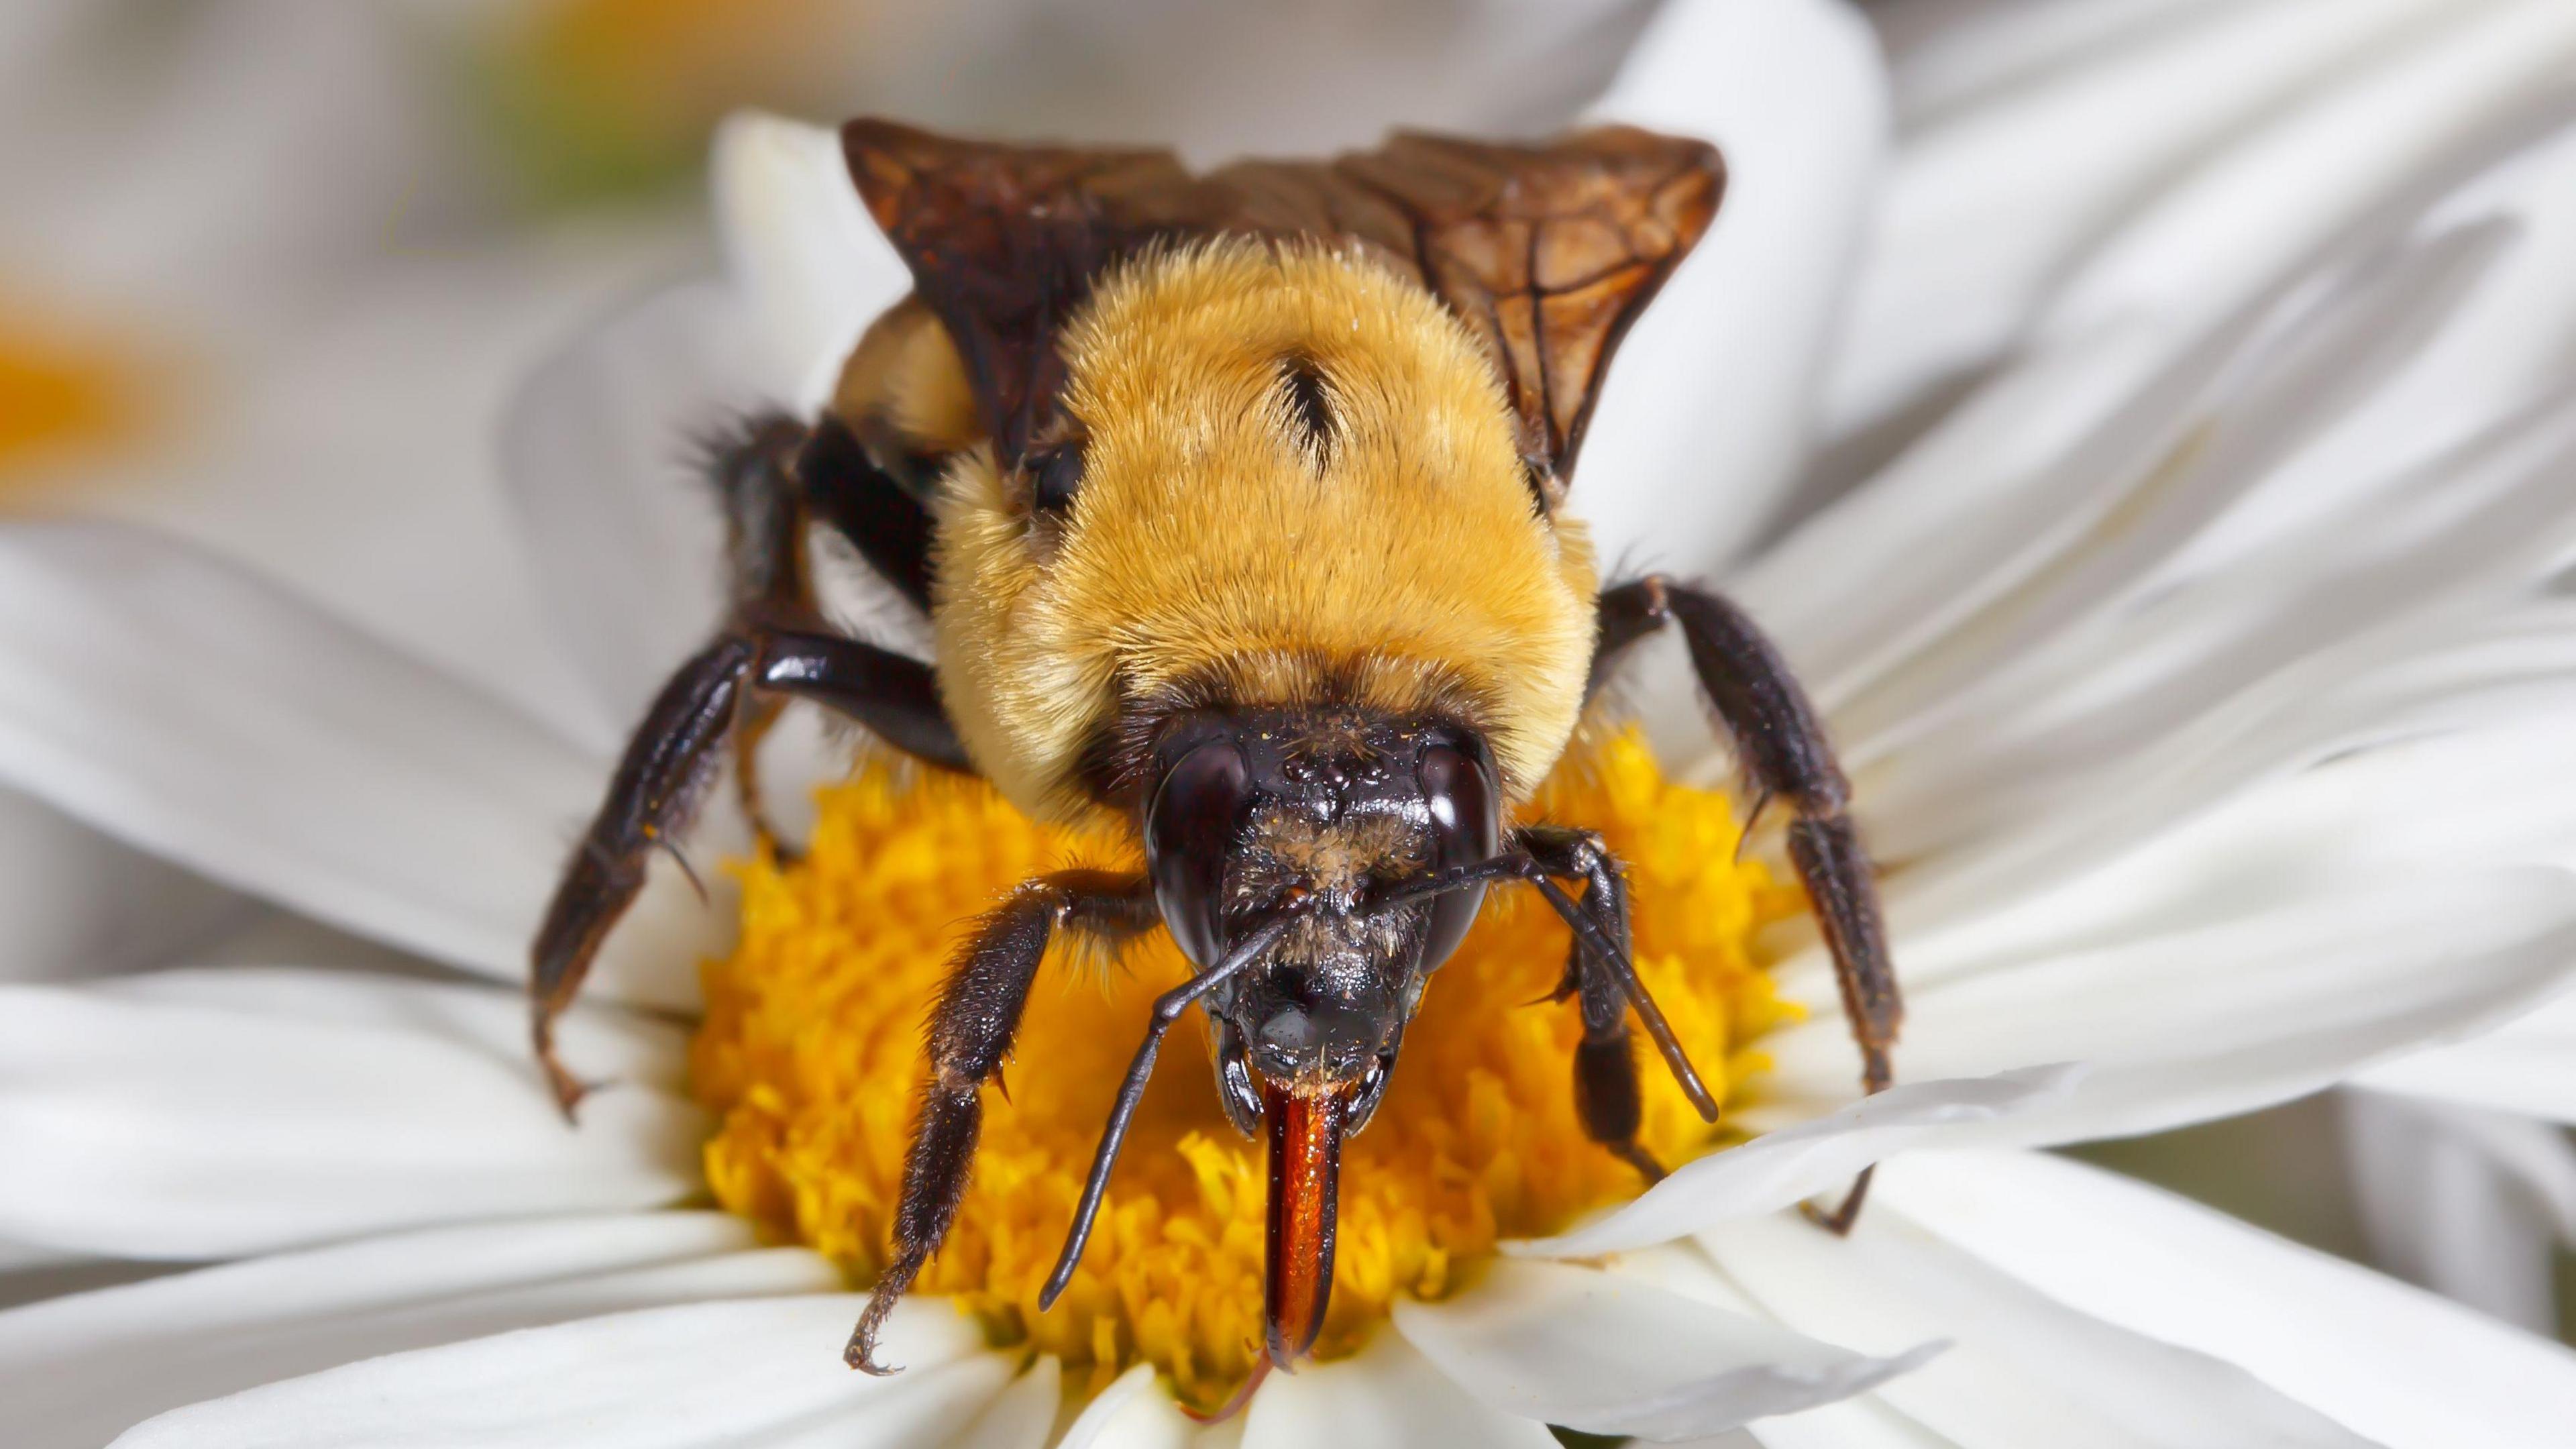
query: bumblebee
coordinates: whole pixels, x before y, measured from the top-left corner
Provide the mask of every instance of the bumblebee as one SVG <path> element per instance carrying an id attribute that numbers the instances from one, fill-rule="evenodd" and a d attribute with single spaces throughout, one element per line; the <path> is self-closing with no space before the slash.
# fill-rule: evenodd
<path id="1" fill-rule="evenodd" d="M 750 802 L 755 748 L 785 700 L 815 701 L 934 768 L 980 773 L 1033 819 L 1113 821 L 1141 844 L 1142 872 L 1065 871 L 1029 881 L 990 912 L 956 961 L 928 1025 L 928 1070 L 885 1269 L 846 1349 L 851 1366 L 876 1373 L 879 1327 L 945 1235 L 966 1186 L 982 1108 L 1052 939 L 1170 932 L 1195 974 L 1159 1000 L 1105 1130 L 1044 1303 L 1068 1283 L 1166 1031 L 1194 1007 L 1209 1021 L 1219 1099 L 1270 1160 L 1264 1365 L 1289 1366 L 1313 1345 L 1331 1285 L 1339 1152 L 1386 1092 L 1408 1021 L 1495 883 L 1525 884 L 1568 923 L 1573 941 L 1560 990 L 1585 1023 L 1570 1079 L 1588 1135 L 1647 1175 L 1631 1015 L 1705 1117 L 1717 1105 L 1633 970 L 1623 869 L 1589 831 L 1516 819 L 1623 650 L 1654 630 L 1676 629 L 1758 800 L 1787 810 L 1786 844 L 1834 961 L 1870 1092 L 1886 1087 L 1901 1012 L 1869 866 L 1846 811 L 1849 792 L 1808 699 L 1752 621 L 1718 594 L 1655 575 L 1605 584 L 1565 489 L 1617 341 L 1715 217 L 1725 170 L 1707 144 L 1612 126 L 1526 146 L 1411 135 L 1327 162 L 1246 162 L 1194 176 L 1166 152 L 989 145 L 865 119 L 842 132 L 853 184 L 910 269 L 915 290 L 863 334 L 819 419 L 752 418 L 714 460 L 731 540 L 729 616 L 650 705 L 533 943 L 534 1048 L 568 1114 L 583 1089 L 556 1058 L 551 1032 L 600 944 L 730 754 Z M 817 608 L 806 543 L 817 531 L 839 536 L 931 622 L 929 664 L 834 632 Z M 1848 1227 L 1867 1175 L 1823 1221 Z"/>

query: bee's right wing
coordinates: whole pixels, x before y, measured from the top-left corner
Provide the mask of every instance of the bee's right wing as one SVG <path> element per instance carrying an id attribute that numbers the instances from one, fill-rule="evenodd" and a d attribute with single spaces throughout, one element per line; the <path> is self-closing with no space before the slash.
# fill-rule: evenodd
<path id="1" fill-rule="evenodd" d="M 914 274 L 917 293 L 946 327 L 965 365 L 985 429 L 1008 466 L 1022 458 L 1050 421 L 1064 374 L 1054 340 L 1102 270 L 1155 237 L 1192 232 L 1211 208 L 1198 183 L 1168 151 L 1032 147 L 949 138 L 882 120 L 862 119 L 843 128 L 843 148 L 862 199 Z"/>

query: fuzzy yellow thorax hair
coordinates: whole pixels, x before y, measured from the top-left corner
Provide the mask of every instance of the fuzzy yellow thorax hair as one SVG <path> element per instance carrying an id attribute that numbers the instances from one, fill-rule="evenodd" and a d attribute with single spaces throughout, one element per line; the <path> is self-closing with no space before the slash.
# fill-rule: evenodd
<path id="1" fill-rule="evenodd" d="M 1059 517 L 1033 516 L 1024 482 L 1003 475 L 987 446 L 964 453 L 945 480 L 937 512 L 935 609 L 941 690 L 976 762 L 1016 806 L 1039 820 L 1070 820 L 1088 808 L 1077 774 L 1083 751 L 1126 702 L 1199 696 L 1255 706 L 1339 699 L 1396 712 L 1447 709 L 1484 733 L 1515 800 L 1546 776 L 1576 724 L 1593 638 L 1597 572 L 1579 524 L 1539 517 L 1496 371 L 1465 327 L 1420 286 L 1350 251 L 1232 239 L 1145 255 L 1103 280 L 1064 337 L 1065 411 L 1082 438 L 1083 472 L 1070 509 Z"/>

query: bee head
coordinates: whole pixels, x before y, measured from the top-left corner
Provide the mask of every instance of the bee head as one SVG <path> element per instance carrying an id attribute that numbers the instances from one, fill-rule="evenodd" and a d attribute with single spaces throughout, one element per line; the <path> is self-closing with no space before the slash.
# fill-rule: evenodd
<path id="1" fill-rule="evenodd" d="M 1371 904 L 1378 890 L 1496 853 L 1501 798 L 1487 746 L 1474 731 L 1440 721 L 1397 720 L 1342 705 L 1199 713 L 1177 720 L 1161 739 L 1142 833 L 1160 913 L 1179 945 L 1204 971 L 1244 940 L 1289 918 L 1265 957 L 1207 995 L 1219 1092 L 1230 1119 L 1248 1136 L 1268 1136 L 1271 1183 L 1266 1320 L 1270 1361 L 1284 1368 L 1313 1344 L 1329 1292 L 1340 1142 L 1366 1125 L 1388 1084 L 1403 1031 L 1420 1001 L 1427 976 L 1457 948 L 1481 904 L 1482 887 L 1455 890 L 1396 907 Z"/>
<path id="2" fill-rule="evenodd" d="M 1500 795 L 1487 749 L 1474 731 L 1438 721 L 1392 720 L 1341 705 L 1200 713 L 1174 722 L 1156 752 L 1158 774 L 1144 818 L 1145 849 L 1161 915 L 1183 951 L 1204 969 L 1293 903 L 1303 906 L 1293 926 L 1264 961 L 1209 997 L 1210 1017 L 1218 1022 L 1220 1083 L 1237 1124 L 1250 1133 L 1262 1113 L 1253 1076 L 1275 1082 L 1344 1082 L 1366 1089 L 1359 1106 L 1372 1108 L 1428 973 L 1454 952 L 1481 904 L 1481 890 L 1462 890 L 1396 909 L 1364 910 L 1374 889 L 1493 855 L 1499 835 Z"/>

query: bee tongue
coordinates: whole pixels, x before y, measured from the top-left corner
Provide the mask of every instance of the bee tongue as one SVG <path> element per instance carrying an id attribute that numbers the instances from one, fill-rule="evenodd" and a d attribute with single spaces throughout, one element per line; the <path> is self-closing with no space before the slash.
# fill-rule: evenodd
<path id="1" fill-rule="evenodd" d="M 1340 1148 L 1348 1110 L 1357 1095 L 1358 1083 L 1263 1083 L 1270 1168 L 1265 1316 L 1270 1361 L 1284 1371 L 1311 1348 L 1323 1321 L 1330 1293 L 1334 1256 Z"/>

